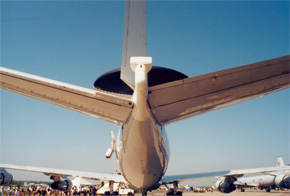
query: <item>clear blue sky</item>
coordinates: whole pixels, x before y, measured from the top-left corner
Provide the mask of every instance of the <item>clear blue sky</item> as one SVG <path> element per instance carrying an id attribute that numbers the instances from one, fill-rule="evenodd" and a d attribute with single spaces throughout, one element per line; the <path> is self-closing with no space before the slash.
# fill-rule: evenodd
<path id="1" fill-rule="evenodd" d="M 282 56 L 289 54 L 289 1 L 204 1 L 148 1 L 147 6 L 147 45 L 148 55 L 153 57 L 153 65 L 168 67 L 193 76 Z M 1 66 L 85 87 L 92 88 L 96 78 L 104 73 L 120 66 L 123 32 L 125 1 L 115 1 L 1 1 Z M 171 145 L 171 158 L 167 174 L 178 174 L 273 166 L 278 155 L 282 156 L 286 163 L 290 163 L 289 112 L 289 89 L 173 124 L 166 127 Z M 105 153 L 111 142 L 109 130 L 113 130 L 117 134 L 119 127 L 107 122 L 13 93 L 1 90 L 1 162 L 15 164 L 111 173 L 118 169 L 115 157 L 110 160 L 105 159 Z M 29 176 L 21 172 L 15 172 L 15 179 L 49 179 L 40 175 L 29 174 Z"/>

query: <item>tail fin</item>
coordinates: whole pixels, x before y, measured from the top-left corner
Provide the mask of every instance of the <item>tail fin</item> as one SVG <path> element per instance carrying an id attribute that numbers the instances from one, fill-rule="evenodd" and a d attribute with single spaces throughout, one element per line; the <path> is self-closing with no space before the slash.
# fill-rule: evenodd
<path id="1" fill-rule="evenodd" d="M 123 39 L 122 58 L 121 75 L 121 79 L 133 89 L 135 84 L 135 77 L 134 73 L 131 69 L 130 64 L 130 57 L 135 56 L 146 56 L 147 50 L 146 24 L 146 4 L 145 0 L 127 0 L 126 3 L 125 15 L 124 32 Z"/>
<path id="2" fill-rule="evenodd" d="M 276 166 L 279 167 L 284 167 L 285 165 L 285 164 L 282 157 L 278 156 L 276 162 Z"/>

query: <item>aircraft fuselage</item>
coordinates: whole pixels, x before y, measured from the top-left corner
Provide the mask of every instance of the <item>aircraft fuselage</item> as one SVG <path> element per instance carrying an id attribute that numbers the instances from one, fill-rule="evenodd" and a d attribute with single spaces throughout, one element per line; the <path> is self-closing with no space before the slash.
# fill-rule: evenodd
<path id="1" fill-rule="evenodd" d="M 127 126 L 122 128 L 119 134 L 120 140 L 117 144 L 117 152 L 116 152 L 120 170 L 125 179 L 129 183 L 130 187 L 136 190 L 148 190 L 154 188 L 160 180 L 165 173 L 167 168 L 169 157 L 169 152 L 167 142 L 167 138 L 166 133 L 164 127 L 160 127 L 156 124 L 152 118 L 150 118 L 146 121 L 137 121 L 133 118 L 131 118 Z"/>
<path id="2" fill-rule="evenodd" d="M 132 99 L 134 106 L 133 110 L 127 122 L 121 128 L 116 146 L 116 154 L 120 169 L 124 177 L 131 187 L 136 190 L 147 190 L 154 189 L 166 171 L 169 158 L 169 151 L 167 141 L 167 136 L 164 127 L 158 125 L 153 116 L 147 103 L 147 96 L 148 92 L 147 83 L 147 73 L 151 70 L 151 65 L 145 65 L 141 63 L 134 67 L 135 77 L 135 87 Z"/>

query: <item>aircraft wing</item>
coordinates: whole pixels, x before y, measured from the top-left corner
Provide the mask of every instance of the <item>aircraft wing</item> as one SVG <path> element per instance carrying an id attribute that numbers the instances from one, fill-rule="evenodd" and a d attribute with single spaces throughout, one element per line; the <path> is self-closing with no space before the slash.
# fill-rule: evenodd
<path id="1" fill-rule="evenodd" d="M 42 167 L 22 166 L 8 164 L 4 164 L 0 163 L 0 168 L 25 171 L 33 172 L 42 173 L 48 176 L 68 176 L 81 178 L 93 180 L 104 181 L 108 181 L 121 182 L 126 183 L 126 180 L 120 175 L 107 174 L 90 172 L 77 171 L 60 169 L 46 168 Z"/>
<path id="2" fill-rule="evenodd" d="M 153 113 L 158 122 L 163 125 L 169 124 L 183 119 L 198 115 L 228 106 L 244 101 L 288 88 L 290 87 L 289 72 L 290 63 L 289 59 L 290 55 L 282 57 L 242 66 L 230 69 L 220 71 L 176 81 L 151 87 L 149 89 L 149 103 Z"/>
<path id="3" fill-rule="evenodd" d="M 72 110 L 94 117 L 102 119 L 116 124 L 121 125 L 126 121 L 130 114 L 133 106 L 133 104 L 128 96 L 111 93 L 98 90 L 93 90 L 56 81 L 48 79 L 1 67 L 0 70 L 0 76 L 1 88 L 30 97 L 66 108 Z"/>
<path id="4" fill-rule="evenodd" d="M 234 184 L 235 185 L 243 186 L 250 187 L 257 187 L 260 185 L 258 184 L 252 184 L 244 183 L 239 181 L 235 181 Z"/>
<path id="5" fill-rule="evenodd" d="M 202 173 L 191 174 L 175 175 L 163 176 L 162 180 L 161 178 L 161 183 L 164 184 L 168 184 L 175 182 L 182 182 L 193 181 L 209 179 L 214 178 L 219 178 L 219 177 L 229 173 L 231 171 L 222 171 L 218 172 L 214 172 Z"/>
<path id="6" fill-rule="evenodd" d="M 162 180 L 161 178 L 161 183 L 166 184 L 175 182 L 179 182 L 194 181 L 207 179 L 223 177 L 236 177 L 234 178 L 240 177 L 247 174 L 267 174 L 270 172 L 286 171 L 290 171 L 290 166 L 286 166 L 284 167 L 268 167 L 264 168 L 246 169 L 237 170 L 225 171 L 214 172 L 204 173 L 189 174 L 179 175 L 163 176 Z"/>

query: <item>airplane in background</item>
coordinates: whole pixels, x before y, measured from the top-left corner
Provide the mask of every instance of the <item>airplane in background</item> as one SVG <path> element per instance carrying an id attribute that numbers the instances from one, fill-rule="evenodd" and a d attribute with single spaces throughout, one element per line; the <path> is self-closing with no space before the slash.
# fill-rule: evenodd
<path id="1" fill-rule="evenodd" d="M 112 131 L 112 147 L 106 152 L 106 157 L 110 158 L 114 152 L 122 175 L 118 175 L 76 171 L 28 166 L 20 166 L 1 163 L 0 184 L 9 184 L 12 180 L 12 175 L 5 170 L 8 169 L 37 172 L 50 176 L 53 181 L 52 188 L 64 191 L 70 190 L 72 183 L 68 176 L 109 182 L 111 195 L 114 183 L 125 183 L 129 188 L 140 191 L 147 196 L 147 191 L 157 189 L 162 185 L 173 184 L 174 189 L 167 195 L 182 195 L 178 190 L 178 183 L 186 181 L 222 177 L 217 187 L 222 193 L 229 193 L 235 190 L 234 182 L 240 177 L 246 174 L 265 173 L 290 170 L 289 166 L 238 170 L 193 174 L 165 176 L 169 160 L 169 149 L 165 126 L 178 121 L 258 97 L 289 88 L 289 56 L 286 56 L 193 77 L 188 77 L 184 74 L 167 68 L 152 66 L 152 58 L 146 55 L 146 3 L 142 0 L 138 1 L 126 0 L 126 6 L 121 69 L 113 70 L 102 75 L 95 81 L 93 90 L 1 67 L 0 71 L 1 77 L 1 88 L 13 92 L 50 103 L 119 125 L 121 129 L 116 140 Z M 282 178 L 280 184 L 285 182 Z"/>
<path id="2" fill-rule="evenodd" d="M 271 191 L 271 189 L 280 188 L 289 188 L 290 182 L 290 170 L 286 171 L 272 172 L 265 175 L 254 176 L 248 177 L 243 177 L 236 179 L 238 180 L 234 182 L 235 185 L 243 191 L 248 187 L 257 187 L 262 190 L 262 189 L 266 189 L 267 193 Z M 281 156 L 277 157 L 276 165 L 278 168 L 281 167 L 285 167 L 284 161 L 283 160 Z"/>

